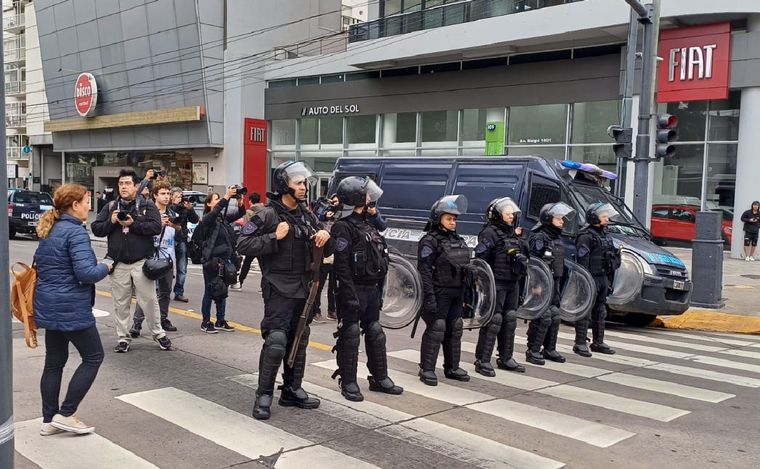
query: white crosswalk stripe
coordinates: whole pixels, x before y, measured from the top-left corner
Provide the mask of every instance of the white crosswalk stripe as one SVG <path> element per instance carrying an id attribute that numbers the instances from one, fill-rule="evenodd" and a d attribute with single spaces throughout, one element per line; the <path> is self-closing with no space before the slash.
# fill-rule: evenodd
<path id="1" fill-rule="evenodd" d="M 632 340 L 682 348 L 687 348 L 707 352 L 720 353 L 756 359 L 760 359 L 760 352 L 741 350 L 737 350 L 729 349 L 729 345 L 721 346 L 713 346 L 695 343 L 690 343 L 657 338 L 644 335 L 639 335 L 612 331 L 605 334 L 609 336 L 622 338 L 628 340 Z"/>
<path id="2" fill-rule="evenodd" d="M 636 434 L 624 430 L 528 405 L 502 399 L 498 399 L 488 395 L 439 382 L 435 387 L 428 386 L 420 382 L 417 377 L 394 370 L 392 377 L 395 382 L 405 388 L 405 392 L 413 393 L 431 399 L 469 408 L 474 410 L 489 409 L 493 408 L 498 409 L 498 413 L 483 410 L 484 412 L 504 419 L 587 443 L 599 447 L 607 447 L 631 437 Z M 335 369 L 336 365 L 334 360 L 313 364 L 317 366 L 328 369 Z M 487 402 L 494 405 L 480 406 Z"/>
<path id="3" fill-rule="evenodd" d="M 322 400 L 319 410 L 326 414 L 365 428 L 372 428 L 381 433 L 419 446 L 478 467 L 487 468 L 553 469 L 563 467 L 563 463 L 539 456 L 529 452 L 508 446 L 428 419 L 403 412 L 370 401 L 354 402 L 346 400 L 339 392 L 305 381 L 302 386 L 306 391 Z M 251 388 L 257 388 L 256 374 L 246 374 L 229 378 L 230 380 Z"/>
<path id="4" fill-rule="evenodd" d="M 497 383 L 502 385 L 535 392 L 592 406 L 600 407 L 610 410 L 651 419 L 663 422 L 669 422 L 690 412 L 683 410 L 648 402 L 635 400 L 587 389 L 514 373 L 509 374 L 499 373 L 493 378 L 484 377 L 476 373 L 473 365 L 461 362 L 459 366 L 469 373 L 472 378 Z M 419 353 L 411 349 L 388 353 L 390 356 L 414 362 Z"/>
<path id="5" fill-rule="evenodd" d="M 267 455 L 272 455 L 284 449 L 277 463 L 277 468 L 332 467 L 336 466 L 364 468 L 372 468 L 376 466 L 291 434 L 282 430 L 176 388 L 164 388 L 124 395 L 116 398 L 155 415 L 215 443 L 252 459 Z"/>
<path id="6" fill-rule="evenodd" d="M 655 332 L 650 332 L 646 329 L 641 331 L 641 335 L 653 336 L 674 337 L 684 338 L 701 341 L 710 342 L 714 344 L 721 344 L 745 347 L 760 343 L 760 337 L 757 341 L 739 340 L 734 338 L 710 336 L 703 334 L 698 335 L 693 333 L 680 332 L 668 330 L 658 330 Z M 611 333 L 608 330 L 606 334 Z"/>

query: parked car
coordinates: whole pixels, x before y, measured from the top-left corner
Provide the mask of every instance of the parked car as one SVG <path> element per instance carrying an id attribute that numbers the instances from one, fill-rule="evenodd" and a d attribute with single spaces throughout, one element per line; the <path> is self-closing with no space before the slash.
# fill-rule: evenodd
<path id="1" fill-rule="evenodd" d="M 9 237 L 12 239 L 18 233 L 36 234 L 36 228 L 42 214 L 53 207 L 53 201 L 49 193 L 31 191 L 20 189 L 8 190 Z"/>
<path id="2" fill-rule="evenodd" d="M 699 205 L 675 204 L 653 204 L 651 215 L 651 231 L 653 239 L 659 242 L 670 240 L 690 243 L 696 236 L 696 214 L 701 209 Z M 725 209 L 716 209 L 722 213 L 722 221 L 721 234 L 725 243 L 730 245 L 732 238 L 733 213 Z"/>

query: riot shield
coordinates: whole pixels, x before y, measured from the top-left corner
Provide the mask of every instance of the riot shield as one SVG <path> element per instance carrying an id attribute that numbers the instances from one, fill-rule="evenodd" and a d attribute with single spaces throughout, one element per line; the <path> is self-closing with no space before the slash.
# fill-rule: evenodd
<path id="1" fill-rule="evenodd" d="M 528 265 L 528 274 L 523 280 L 522 291 L 522 295 L 523 300 L 517 311 L 517 317 L 526 320 L 532 320 L 540 317 L 551 304 L 554 286 L 554 282 L 552 274 L 550 270 L 546 264 L 537 258 L 530 258 Z"/>
<path id="2" fill-rule="evenodd" d="M 397 253 L 389 253 L 390 261 L 388 272 L 383 287 L 383 301 L 379 321 L 383 327 L 391 329 L 401 329 L 412 323 L 423 305 L 423 293 L 421 279 L 415 265 Z"/>
<path id="3" fill-rule="evenodd" d="M 560 316 L 563 321 L 570 322 L 575 322 L 586 317 L 593 307 L 596 296 L 596 287 L 592 276 L 585 268 L 571 260 L 565 258 L 565 274 L 562 287 L 560 309 Z"/>
<path id="4" fill-rule="evenodd" d="M 463 321 L 463 327 L 467 329 L 476 329 L 482 327 L 488 323 L 491 319 L 495 310 L 496 304 L 495 280 L 491 267 L 487 262 L 477 258 L 470 261 L 471 275 L 470 280 L 466 282 L 464 296 Z"/>

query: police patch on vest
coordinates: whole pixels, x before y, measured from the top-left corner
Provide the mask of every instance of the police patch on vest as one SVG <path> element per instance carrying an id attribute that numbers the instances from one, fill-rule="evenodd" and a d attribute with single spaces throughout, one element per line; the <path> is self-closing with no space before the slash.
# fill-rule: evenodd
<path id="1" fill-rule="evenodd" d="M 258 230 L 258 226 L 250 220 L 249 222 L 245 224 L 241 232 L 241 234 L 246 236 L 251 235 L 257 231 Z"/>
<path id="2" fill-rule="evenodd" d="M 433 250 L 431 247 L 427 246 L 423 246 L 420 253 L 420 257 L 423 258 L 429 257 L 433 252 Z"/>
<path id="3" fill-rule="evenodd" d="M 341 252 L 345 250 L 348 246 L 349 242 L 347 239 L 343 238 L 337 238 L 335 247 L 336 251 Z"/>
<path id="4" fill-rule="evenodd" d="M 589 250 L 586 246 L 582 246 L 579 248 L 577 253 L 579 258 L 581 258 L 585 257 L 589 254 Z"/>
<path id="5" fill-rule="evenodd" d="M 542 251 L 544 247 L 544 243 L 543 240 L 539 239 L 536 239 L 534 242 L 534 249 L 537 251 Z"/>

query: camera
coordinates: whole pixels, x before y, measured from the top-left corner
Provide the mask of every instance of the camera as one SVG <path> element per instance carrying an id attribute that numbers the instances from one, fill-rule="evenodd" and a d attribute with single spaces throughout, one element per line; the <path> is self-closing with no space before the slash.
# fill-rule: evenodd
<path id="1" fill-rule="evenodd" d="M 132 216 L 133 219 L 136 218 L 137 214 L 134 200 L 131 202 L 126 202 L 122 200 L 119 200 L 118 207 L 117 219 L 120 221 L 126 221 L 129 216 Z"/>
<path id="2" fill-rule="evenodd" d="M 236 185 L 234 186 L 233 186 L 236 190 L 237 191 L 236 194 L 238 196 L 243 196 L 247 195 L 248 191 L 248 188 L 244 186 Z"/>
<path id="3" fill-rule="evenodd" d="M 165 176 L 165 172 L 161 170 L 154 170 L 153 174 L 150 179 L 156 179 L 159 177 L 163 177 Z"/>

